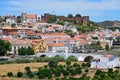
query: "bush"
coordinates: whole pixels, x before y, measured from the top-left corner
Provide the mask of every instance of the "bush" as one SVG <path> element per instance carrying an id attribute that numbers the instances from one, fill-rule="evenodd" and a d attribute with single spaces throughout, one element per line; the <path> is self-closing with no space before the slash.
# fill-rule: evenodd
<path id="1" fill-rule="evenodd" d="M 85 69 L 86 74 L 88 72 L 90 71 L 87 69 Z"/>
<path id="2" fill-rule="evenodd" d="M 72 56 L 69 57 L 65 60 L 74 61 L 78 61 L 78 59 L 76 57 Z"/>
<path id="3" fill-rule="evenodd" d="M 24 59 L 16 59 L 15 62 L 18 63 L 30 63 L 31 61 L 32 60 Z"/>
<path id="4" fill-rule="evenodd" d="M 71 64 L 70 60 L 66 60 L 66 65 L 70 65 Z"/>
<path id="5" fill-rule="evenodd" d="M 50 61 L 48 64 L 49 67 L 52 68 L 56 68 L 58 66 L 58 62 L 54 60 L 55 61 Z"/>
<path id="6" fill-rule="evenodd" d="M 23 75 L 23 73 L 21 72 L 17 72 L 17 77 L 22 77 Z"/>
<path id="7" fill-rule="evenodd" d="M 12 72 L 8 72 L 7 75 L 8 77 L 12 77 L 13 75 L 13 73 Z"/>

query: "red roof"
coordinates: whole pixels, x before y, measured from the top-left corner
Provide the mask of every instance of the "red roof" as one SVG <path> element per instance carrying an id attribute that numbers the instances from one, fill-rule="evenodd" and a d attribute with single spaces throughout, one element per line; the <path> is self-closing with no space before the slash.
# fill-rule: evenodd
<path id="1" fill-rule="evenodd" d="M 59 43 L 53 43 L 51 44 L 48 45 L 54 47 L 58 47 L 67 46 L 65 44 Z"/>
<path id="2" fill-rule="evenodd" d="M 27 17 L 25 18 L 30 19 L 36 19 L 37 16 L 34 14 L 30 14 L 25 16 Z"/>
<path id="3" fill-rule="evenodd" d="M 25 32 L 27 33 L 25 34 L 37 34 L 33 31 L 31 30 L 29 30 Z"/>

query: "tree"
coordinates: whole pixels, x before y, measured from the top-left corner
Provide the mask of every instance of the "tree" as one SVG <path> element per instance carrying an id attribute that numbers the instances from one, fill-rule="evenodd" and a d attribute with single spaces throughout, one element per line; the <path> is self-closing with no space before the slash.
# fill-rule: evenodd
<path id="1" fill-rule="evenodd" d="M 88 73 L 89 71 L 89 69 L 85 69 L 85 72 Z"/>
<path id="2" fill-rule="evenodd" d="M 66 65 L 70 65 L 71 63 L 71 61 L 70 60 L 66 60 Z"/>
<path id="3" fill-rule="evenodd" d="M 26 48 L 20 47 L 22 48 L 18 49 L 18 54 L 21 55 L 26 55 L 27 53 Z"/>
<path id="4" fill-rule="evenodd" d="M 109 49 L 109 45 L 106 45 L 105 48 L 106 51 L 110 50 Z"/>
<path id="5" fill-rule="evenodd" d="M 68 18 L 73 18 L 73 15 L 72 14 L 68 14 Z"/>
<path id="6" fill-rule="evenodd" d="M 0 39 L 0 56 L 3 56 L 8 53 L 6 52 L 11 50 L 11 43 L 7 41 L 5 41 Z"/>
<path id="7" fill-rule="evenodd" d="M 14 23 L 10 25 L 12 26 L 10 27 L 15 27 L 17 25 Z"/>
<path id="8" fill-rule="evenodd" d="M 33 49 L 30 47 L 26 48 L 20 47 L 22 48 L 18 49 L 18 54 L 21 55 L 34 55 L 35 54 Z"/>
<path id="9" fill-rule="evenodd" d="M 54 23 L 58 20 L 57 19 L 55 15 L 51 15 L 48 21 L 46 22 L 50 23 Z"/>
<path id="10" fill-rule="evenodd" d="M 21 16 L 17 16 L 17 23 L 21 23 Z"/>
<path id="11" fill-rule="evenodd" d="M 53 60 L 49 62 L 48 65 L 50 68 L 56 68 L 58 66 L 58 62 L 54 60 L 53 62 Z"/>
<path id="12" fill-rule="evenodd" d="M 78 59 L 77 58 L 73 56 L 69 56 L 66 60 L 73 61 L 78 61 Z"/>
<path id="13" fill-rule="evenodd" d="M 76 17 L 81 17 L 81 15 L 80 14 L 76 14 L 75 18 Z"/>
<path id="14" fill-rule="evenodd" d="M 7 75 L 8 77 L 12 77 L 13 75 L 13 73 L 12 72 L 8 72 Z"/>
<path id="15" fill-rule="evenodd" d="M 17 72 L 17 77 L 22 77 L 23 75 L 23 73 L 21 72 Z"/>
<path id="16" fill-rule="evenodd" d="M 34 55 L 35 54 L 33 49 L 30 47 L 28 47 L 26 51 L 28 52 L 26 52 L 28 56 L 29 55 Z"/>

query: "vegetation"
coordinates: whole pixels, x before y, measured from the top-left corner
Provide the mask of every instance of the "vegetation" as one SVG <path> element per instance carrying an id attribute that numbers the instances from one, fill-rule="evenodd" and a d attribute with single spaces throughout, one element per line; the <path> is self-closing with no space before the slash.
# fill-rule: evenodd
<path id="1" fill-rule="evenodd" d="M 57 19 L 55 15 L 51 15 L 49 21 L 48 19 L 47 23 L 54 23 L 58 20 Z"/>
<path id="2" fill-rule="evenodd" d="M 21 23 L 22 22 L 21 17 L 22 16 L 17 16 L 17 23 Z"/>
<path id="3" fill-rule="evenodd" d="M 99 70 L 95 71 L 95 75 L 93 77 L 89 76 L 88 75 L 90 71 L 89 67 L 90 67 L 89 63 L 85 63 L 81 64 L 76 63 L 72 64 L 68 61 L 68 63 L 66 60 L 66 64 L 68 65 L 66 65 L 56 64 L 56 63 L 56 61 L 50 61 L 47 66 L 49 67 L 41 67 L 36 71 L 31 71 L 31 68 L 28 66 L 23 69 L 25 69 L 25 73 L 19 72 L 17 72 L 17 75 L 10 74 L 13 72 L 9 72 L 9 77 L 15 76 L 20 77 L 24 78 L 22 77 L 26 76 L 26 78 L 32 78 L 33 80 L 36 79 L 54 80 L 119 80 L 120 78 L 120 74 L 119 70 L 108 69 L 107 71 Z M 74 76 L 78 75 L 81 77 L 77 77 L 77 78 Z M 54 62 L 56 65 L 54 67 Z M 50 65 L 52 64 L 52 66 L 48 66 Z"/>
<path id="4" fill-rule="evenodd" d="M 74 37 L 75 34 L 70 30 L 65 30 L 65 33 L 71 36 L 72 37 Z"/>
<path id="5" fill-rule="evenodd" d="M 58 21 L 57 24 L 59 24 L 63 26 L 64 26 L 65 23 L 62 21 Z"/>
<path id="6" fill-rule="evenodd" d="M 109 45 L 106 45 L 105 48 L 106 51 L 110 50 L 109 49 Z"/>
<path id="7" fill-rule="evenodd" d="M 12 72 L 8 72 L 7 75 L 8 77 L 12 77 L 13 75 L 13 73 Z"/>
<path id="8" fill-rule="evenodd" d="M 12 26 L 10 27 L 15 27 L 17 25 L 14 23 L 10 25 Z"/>
<path id="9" fill-rule="evenodd" d="M 81 15 L 80 14 L 76 14 L 75 18 L 76 17 L 81 17 Z"/>
<path id="10" fill-rule="evenodd" d="M 35 54 L 34 51 L 31 47 L 25 48 L 21 47 L 23 48 L 18 49 L 18 54 L 21 55 L 34 55 Z"/>
<path id="11" fill-rule="evenodd" d="M 7 54 L 8 53 L 6 52 L 11 50 L 11 46 L 10 42 L 6 41 L 0 39 L 0 56 L 3 56 Z"/>
<path id="12" fill-rule="evenodd" d="M 73 18 L 73 15 L 72 14 L 68 14 L 68 18 Z"/>
<path id="13" fill-rule="evenodd" d="M 22 77 L 23 75 L 23 73 L 21 72 L 17 72 L 17 77 Z"/>

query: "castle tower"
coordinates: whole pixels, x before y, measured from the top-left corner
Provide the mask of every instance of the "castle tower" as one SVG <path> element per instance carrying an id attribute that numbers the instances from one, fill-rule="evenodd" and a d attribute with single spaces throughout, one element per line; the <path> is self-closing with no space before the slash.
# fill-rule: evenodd
<path id="1" fill-rule="evenodd" d="M 26 12 L 22 12 L 21 18 L 22 16 L 22 22 L 25 23 L 26 23 L 26 17 L 27 13 Z"/>
<path id="2" fill-rule="evenodd" d="M 89 21 L 89 16 L 83 16 L 83 26 L 87 26 L 87 25 Z"/>

